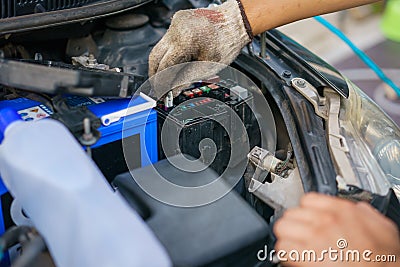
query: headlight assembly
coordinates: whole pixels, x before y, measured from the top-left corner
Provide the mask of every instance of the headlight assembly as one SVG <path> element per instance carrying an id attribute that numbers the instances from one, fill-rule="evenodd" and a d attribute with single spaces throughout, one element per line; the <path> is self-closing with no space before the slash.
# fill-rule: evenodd
<path id="1" fill-rule="evenodd" d="M 363 189 L 382 195 L 385 195 L 390 187 L 394 188 L 396 194 L 400 199 L 400 131 L 397 125 L 364 93 L 356 86 L 349 81 L 350 95 L 349 99 L 341 99 L 340 122 L 341 134 L 345 137 L 349 151 L 348 156 L 352 164 L 355 173 Z"/>

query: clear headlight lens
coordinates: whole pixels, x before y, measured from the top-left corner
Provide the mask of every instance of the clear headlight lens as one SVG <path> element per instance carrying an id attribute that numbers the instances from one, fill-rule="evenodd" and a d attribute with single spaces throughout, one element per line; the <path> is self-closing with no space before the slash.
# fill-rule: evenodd
<path id="1" fill-rule="evenodd" d="M 387 194 L 388 188 L 393 187 L 398 197 L 400 198 L 400 131 L 398 127 L 368 96 L 352 83 L 348 81 L 350 89 L 350 98 L 342 100 L 340 116 L 340 124 L 342 131 L 342 135 L 345 137 L 350 150 L 349 157 L 353 164 L 353 167 L 363 189 L 382 195 Z"/>

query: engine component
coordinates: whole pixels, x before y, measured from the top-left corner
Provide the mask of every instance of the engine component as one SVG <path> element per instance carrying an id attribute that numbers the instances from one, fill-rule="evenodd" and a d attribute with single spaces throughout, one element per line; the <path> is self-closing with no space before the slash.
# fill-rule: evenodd
<path id="1" fill-rule="evenodd" d="M 173 147 L 174 151 L 169 151 L 168 157 L 180 152 L 202 159 L 204 163 L 211 163 L 211 167 L 220 174 L 227 168 L 231 153 L 231 146 L 235 146 L 242 147 L 246 142 L 250 141 L 250 147 L 257 145 L 260 141 L 260 136 L 256 119 L 251 110 L 253 95 L 248 90 L 237 85 L 227 83 L 226 81 L 220 81 L 218 84 L 201 82 L 194 84 L 174 99 L 173 106 L 167 105 L 160 100 L 157 105 L 157 110 L 159 118 L 159 135 L 166 134 L 165 140 L 175 140 L 179 137 L 179 147 Z M 232 158 L 233 166 L 246 159 L 246 154 L 242 155 L 234 155 L 238 158 Z M 161 147 L 160 152 L 161 158 L 165 157 L 165 148 L 160 140 Z M 208 142 L 201 142 L 206 139 L 210 139 L 214 142 L 216 151 Z M 246 131 L 242 132 L 239 129 L 237 123 L 244 125 Z M 238 120 L 233 119 L 232 109 L 239 118 Z M 170 99 L 169 95 L 164 99 Z"/>
<path id="2" fill-rule="evenodd" d="M 88 55 L 90 54 L 97 55 L 98 53 L 97 45 L 93 39 L 92 35 L 90 34 L 88 35 L 83 37 L 69 38 L 67 42 L 65 54 L 67 58 L 72 57 L 77 57 L 83 55 Z"/>
<path id="3" fill-rule="evenodd" d="M 121 31 L 134 29 L 137 28 L 144 26 L 145 24 L 149 22 L 149 17 L 143 14 L 123 14 L 125 15 L 120 15 L 112 17 L 108 19 L 107 19 L 105 23 L 107 28 Z"/>
<path id="4" fill-rule="evenodd" d="M 169 93 L 168 91 L 168 93 L 164 100 L 164 105 L 166 109 L 172 108 L 173 106 L 173 95 L 171 90 Z"/>
<path id="5" fill-rule="evenodd" d="M 16 226 L 9 228 L 5 233 L 4 232 L 0 238 L 0 247 L 3 253 L 11 247 L 24 240 L 24 239 L 28 239 L 28 234 L 33 233 L 31 232 L 36 231 L 32 228 L 27 226 L 23 226 L 15 227 Z M 4 255 L 1 255 L 1 259 L 2 257 Z"/>
<path id="6" fill-rule="evenodd" d="M 85 120 L 89 120 L 90 130 L 93 136 L 92 141 L 92 145 L 98 141 L 100 137 L 100 132 L 97 130 L 100 126 L 100 119 L 97 117 L 89 110 L 85 107 L 80 107 L 72 109 L 68 106 L 64 98 L 57 96 L 53 100 L 55 111 L 51 116 L 52 118 L 57 120 L 63 123 L 78 140 L 80 140 L 85 131 L 83 121 Z M 82 145 L 88 145 L 85 141 Z M 44 110 L 46 110 L 45 107 L 44 105 Z M 21 114 L 21 111 L 18 112 Z"/>
<path id="7" fill-rule="evenodd" d="M 156 162 L 158 160 L 157 149 L 157 116 L 155 111 L 151 110 L 155 105 L 155 101 L 143 94 L 141 94 L 130 99 L 99 98 L 93 98 L 77 96 L 70 96 L 60 97 L 58 102 L 62 103 L 61 108 L 59 104 L 54 104 L 58 111 L 51 116 L 65 124 L 80 142 L 90 150 L 94 161 L 95 161 L 105 177 L 111 182 L 118 174 L 128 171 L 122 146 L 122 138 L 129 144 L 129 153 L 136 155 L 131 163 L 130 167 L 137 168 Z M 84 127 L 84 120 L 87 124 L 89 118 L 90 130 Z M 16 105 L 9 105 L 15 109 Z M 19 112 L 21 115 L 24 110 Z"/>
<path id="8" fill-rule="evenodd" d="M 267 182 L 263 183 L 254 178 L 251 181 L 248 189 L 250 193 L 252 193 L 267 204 L 274 208 L 279 215 L 284 209 L 295 207 L 299 205 L 300 198 L 303 196 L 304 192 L 300 175 L 298 169 L 294 169 L 287 178 L 284 178 L 274 174 L 272 174 L 272 183 Z"/>
<path id="9" fill-rule="evenodd" d="M 258 147 L 254 147 L 252 151 L 248 154 L 248 158 L 256 167 L 265 172 L 271 172 L 278 175 L 283 177 L 287 177 L 293 168 L 291 163 L 289 162 L 291 158 L 292 154 L 292 149 L 290 144 L 288 147 L 287 156 L 285 160 L 283 161 L 277 158 L 270 152 L 264 149 Z"/>
<path id="10" fill-rule="evenodd" d="M 152 48 L 161 38 L 165 34 L 165 29 L 155 29 L 148 21 L 147 15 L 139 14 L 128 14 L 124 15 L 120 15 L 107 20 L 106 23 L 107 29 L 105 29 L 104 34 L 94 37 L 97 44 L 98 52 L 97 58 L 99 62 L 105 63 L 110 66 L 116 66 L 123 67 L 124 72 L 147 77 L 148 73 L 148 58 Z"/>
<path id="11" fill-rule="evenodd" d="M 123 145 L 125 149 L 125 153 L 130 153 L 134 156 L 129 165 L 129 168 L 137 168 L 149 165 L 158 161 L 157 146 L 157 113 L 152 109 L 155 105 L 155 101 L 143 94 L 129 99 L 116 99 L 96 98 L 96 103 L 92 102 L 86 107 L 93 112 L 97 118 L 100 118 L 102 124 L 98 129 L 102 136 L 97 143 L 91 146 L 93 159 L 110 183 L 117 175 L 129 171 L 124 154 Z M 72 96 L 67 99 L 70 105 L 79 105 L 90 103 L 90 98 Z"/>
<path id="12" fill-rule="evenodd" d="M 33 267 L 38 266 L 55 267 L 54 263 L 51 258 L 47 252 L 47 248 L 45 242 L 42 237 L 38 234 L 35 228 L 26 226 L 13 226 L 6 231 L 0 238 L 0 244 L 1 252 L 0 254 L 1 266 L 9 266 L 10 264 L 7 250 L 18 247 L 22 253 L 13 262 L 12 267 L 18 267 L 31 266 Z"/>
<path id="13" fill-rule="evenodd" d="M 140 86 L 144 81 L 143 77 L 135 75 L 123 73 L 75 66 L 59 62 L 34 61 L 26 62 L 4 59 L 0 59 L 0 84 L 20 89 L 49 94 L 66 93 L 89 96 L 112 96 L 127 97 L 133 94 Z M 24 76 L 18 75 L 24 72 Z"/>
<path id="14" fill-rule="evenodd" d="M 304 191 L 301 178 L 297 168 L 293 168 L 288 162 L 291 156 L 290 147 L 289 145 L 288 156 L 284 162 L 278 159 L 270 152 L 262 148 L 256 147 L 249 153 L 248 157 L 251 163 L 255 165 L 256 169 L 248 184 L 248 191 L 253 194 L 267 204 L 274 208 L 276 213 L 279 214 L 285 209 L 297 206 Z M 271 172 L 271 181 L 266 181 L 267 172 Z"/>
<path id="15" fill-rule="evenodd" d="M 278 167 L 278 166 L 282 165 L 282 161 L 278 159 L 270 152 L 266 150 L 262 149 L 258 147 L 254 147 L 252 151 L 248 154 L 248 158 L 256 167 L 260 168 L 264 171 L 271 172 L 275 173 Z"/>
<path id="16" fill-rule="evenodd" d="M 265 245 L 268 232 L 268 225 L 235 191 L 231 191 L 222 198 L 210 204 L 198 207 L 176 207 L 161 202 L 148 195 L 138 184 L 144 181 L 150 182 L 160 179 L 155 173 L 153 168 L 165 179 L 174 184 L 190 188 L 200 186 L 216 180 L 218 176 L 213 170 L 205 166 L 199 167 L 203 171 L 195 172 L 188 170 L 182 170 L 176 167 L 167 160 L 163 160 L 151 166 L 135 170 L 130 173 L 119 175 L 113 183 L 132 208 L 138 211 L 144 218 L 146 222 L 165 247 L 172 260 L 174 266 L 252 266 L 259 262 L 255 252 Z M 222 187 L 229 191 L 229 186 L 220 179 Z M 179 165 L 179 159 L 172 157 L 171 161 Z M 185 155 L 188 159 L 194 159 L 189 156 Z M 189 193 L 187 198 L 191 197 Z"/>
<path id="17" fill-rule="evenodd" d="M 83 55 L 82 55 L 78 57 L 72 57 L 72 64 L 77 66 L 81 66 L 89 68 L 105 70 L 109 70 L 111 68 L 107 65 L 98 63 L 96 58 L 95 58 L 93 54 L 89 54 L 89 56 Z M 115 69 L 115 71 L 120 72 L 120 70 L 119 69 Z"/>

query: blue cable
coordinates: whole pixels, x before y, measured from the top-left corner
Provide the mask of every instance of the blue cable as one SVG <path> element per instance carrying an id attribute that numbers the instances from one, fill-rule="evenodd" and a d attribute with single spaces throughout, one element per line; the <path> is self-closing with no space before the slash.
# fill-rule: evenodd
<path id="1" fill-rule="evenodd" d="M 316 16 L 315 19 L 330 30 L 332 32 L 345 42 L 363 62 L 376 73 L 379 78 L 393 89 L 396 93 L 399 98 L 400 98 L 400 88 L 387 76 L 385 74 L 379 66 L 366 54 L 355 45 L 342 31 L 333 25 L 325 19 L 319 16 Z"/>

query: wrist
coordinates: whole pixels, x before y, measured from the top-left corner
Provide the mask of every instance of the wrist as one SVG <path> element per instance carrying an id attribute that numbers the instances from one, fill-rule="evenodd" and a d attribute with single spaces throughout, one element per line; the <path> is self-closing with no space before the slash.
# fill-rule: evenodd
<path id="1" fill-rule="evenodd" d="M 278 1 L 266 0 L 240 0 L 242 4 L 245 13 L 248 20 L 254 36 L 281 25 L 286 21 L 285 14 L 281 14 L 285 10 L 282 3 Z M 291 0 L 285 0 L 290 2 Z"/>
<path id="2" fill-rule="evenodd" d="M 239 0 L 245 17 L 248 22 L 252 32 L 253 36 L 257 35 L 263 32 L 264 31 L 260 29 L 259 21 L 256 17 L 260 16 L 257 6 L 252 3 L 252 0 Z"/>
<path id="3" fill-rule="evenodd" d="M 242 47 L 248 43 L 253 39 L 253 34 L 250 25 L 240 1 L 241 0 L 228 0 L 219 6 L 210 8 L 212 10 L 217 10 L 223 16 L 224 20 L 215 26 L 220 27 L 225 30 L 219 32 L 223 35 L 227 35 L 228 39 L 234 37 L 238 45 Z"/>
<path id="4" fill-rule="evenodd" d="M 244 26 L 248 35 L 251 41 L 254 37 L 254 34 L 249 20 L 246 13 L 243 5 L 241 0 L 236 0 L 241 14 Z"/>

